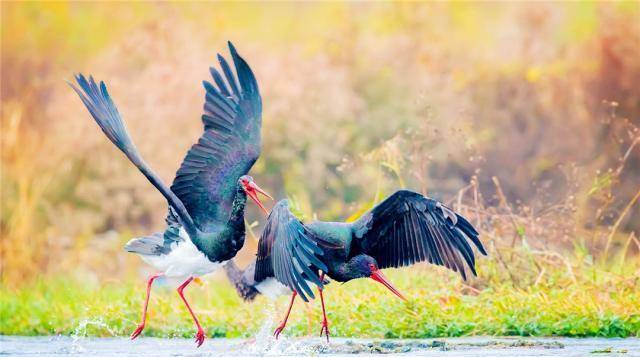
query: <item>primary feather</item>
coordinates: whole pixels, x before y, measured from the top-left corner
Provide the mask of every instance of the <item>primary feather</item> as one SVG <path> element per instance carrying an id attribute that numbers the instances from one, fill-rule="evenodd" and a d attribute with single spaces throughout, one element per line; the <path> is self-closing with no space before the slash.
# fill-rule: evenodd
<path id="1" fill-rule="evenodd" d="M 478 238 L 478 233 L 465 218 L 457 214 L 439 202 L 412 191 L 400 190 L 387 198 L 353 224 L 355 235 L 354 243 L 351 255 L 363 253 L 375 258 L 380 268 L 407 266 L 422 261 L 427 261 L 433 264 L 441 265 L 458 272 L 466 279 L 464 261 L 475 276 L 475 257 L 468 240 L 472 242 L 483 255 L 487 253 Z"/>
<path id="2" fill-rule="evenodd" d="M 224 58 L 218 54 L 219 62 L 225 78 L 214 68 L 210 69 L 215 85 L 207 81 L 203 82 L 206 91 L 204 109 L 202 120 L 205 131 L 198 141 L 188 152 L 176 175 L 171 188 L 184 204 L 199 230 L 206 231 L 229 218 L 237 180 L 249 171 L 260 155 L 261 139 L 260 135 L 262 103 L 256 79 L 249 66 L 238 54 L 230 42 L 229 46 L 238 79 L 234 74 Z"/>
<path id="3" fill-rule="evenodd" d="M 308 301 L 307 295 L 314 299 L 313 293 L 307 282 L 308 280 L 320 287 L 324 286 L 318 275 L 318 270 L 326 271 L 327 267 L 319 258 L 324 254 L 316 239 L 311 237 L 312 233 L 290 212 L 287 200 L 281 200 L 273 207 L 259 241 L 255 272 L 255 281 L 259 282 L 273 276 L 281 283 L 298 293 L 303 300 Z"/>

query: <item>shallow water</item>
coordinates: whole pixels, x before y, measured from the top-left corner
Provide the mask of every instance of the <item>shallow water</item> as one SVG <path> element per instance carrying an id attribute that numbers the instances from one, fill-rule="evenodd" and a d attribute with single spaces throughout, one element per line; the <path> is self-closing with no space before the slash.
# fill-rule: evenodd
<path id="1" fill-rule="evenodd" d="M 341 356 L 356 354 L 374 354 L 387 353 L 405 356 L 516 356 L 520 357 L 533 356 L 593 356 L 606 355 L 640 356 L 640 338 L 620 339 L 589 338 L 583 339 L 553 338 L 504 338 L 480 337 L 410 340 L 382 340 L 333 338 L 329 345 L 319 338 L 282 338 L 277 341 L 272 338 L 255 340 L 231 339 L 207 339 L 201 348 L 196 348 L 194 342 L 188 339 L 140 338 L 134 341 L 123 338 L 32 337 L 0 336 L 0 355 L 27 355 L 48 356 L 52 355 L 131 356 L 198 356 L 215 355 L 244 356 L 271 356 L 275 355 L 298 356 L 318 355 Z"/>

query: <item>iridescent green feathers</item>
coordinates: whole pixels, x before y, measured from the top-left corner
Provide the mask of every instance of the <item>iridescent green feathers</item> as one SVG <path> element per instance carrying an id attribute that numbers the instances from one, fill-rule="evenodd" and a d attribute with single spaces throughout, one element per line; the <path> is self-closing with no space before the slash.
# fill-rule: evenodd
<path id="1" fill-rule="evenodd" d="M 203 83 L 206 91 L 203 116 L 204 133 L 188 152 L 178 171 L 170 189 L 164 185 L 161 181 L 144 162 L 138 153 L 114 104 L 103 82 L 98 85 L 90 76 L 88 80 L 82 75 L 77 75 L 76 80 L 79 88 L 70 83 L 104 133 L 143 173 L 163 194 L 167 199 L 190 236 L 197 235 L 197 231 L 214 232 L 220 229 L 227 221 L 231 212 L 237 181 L 241 176 L 247 174 L 260 155 L 261 139 L 260 133 L 262 104 L 256 79 L 249 66 L 238 54 L 233 45 L 228 43 L 235 70 L 235 74 L 223 57 L 218 55 L 223 75 L 211 67 L 211 72 L 215 85 L 208 82 Z"/>
<path id="2" fill-rule="evenodd" d="M 236 77 L 224 58 L 218 54 L 219 61 L 224 77 L 214 68 L 210 69 L 215 85 L 207 81 L 203 82 L 206 91 L 204 109 L 202 119 L 205 130 L 198 143 L 192 146 L 177 173 L 171 188 L 183 202 L 199 229 L 205 231 L 210 231 L 227 220 L 231 211 L 237 180 L 249 171 L 260 154 L 261 138 L 260 133 L 262 104 L 256 79 L 248 65 L 237 53 L 233 45 L 229 43 L 230 52 L 235 66 Z"/>

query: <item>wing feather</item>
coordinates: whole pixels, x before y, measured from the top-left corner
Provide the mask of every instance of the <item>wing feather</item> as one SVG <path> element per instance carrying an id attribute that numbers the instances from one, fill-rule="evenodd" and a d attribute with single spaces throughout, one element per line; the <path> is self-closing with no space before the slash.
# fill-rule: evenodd
<path id="1" fill-rule="evenodd" d="M 237 100 L 240 96 L 240 92 L 234 75 L 232 71 L 225 58 L 218 54 L 218 58 L 219 62 L 227 81 L 231 88 L 233 97 Z"/>
<path id="2" fill-rule="evenodd" d="M 475 257 L 470 241 L 485 256 L 486 252 L 478 237 L 478 233 L 468 221 L 439 202 L 411 191 L 401 190 L 390 196 L 353 224 L 355 232 L 355 252 L 360 252 L 373 256 L 377 261 L 380 268 L 405 266 L 424 261 L 443 266 L 457 272 L 466 280 L 466 266 L 476 276 Z"/>
<path id="3" fill-rule="evenodd" d="M 229 97 L 230 93 L 222 77 L 218 71 L 213 67 L 210 67 L 210 72 L 219 89 L 221 94 L 225 97 Z"/>
<path id="4" fill-rule="evenodd" d="M 307 281 L 310 281 L 320 287 L 323 285 L 319 278 L 318 271 L 326 271 L 328 267 L 320 260 L 324 253 L 317 240 L 309 230 L 290 212 L 287 200 L 281 200 L 275 205 L 270 214 L 259 241 L 254 280 L 258 282 L 270 277 L 274 277 L 280 282 L 296 292 L 304 301 L 308 301 L 308 297 L 315 298 L 313 292 Z"/>
<path id="5" fill-rule="evenodd" d="M 204 125 L 204 132 L 196 144 L 191 147 L 177 172 L 171 188 L 183 203 L 198 228 L 204 231 L 210 231 L 218 224 L 227 220 L 232 208 L 232 204 L 235 193 L 235 186 L 240 176 L 247 174 L 260 154 L 261 139 L 260 135 L 262 104 L 256 78 L 247 64 L 237 53 L 233 45 L 229 42 L 229 48 L 236 70 L 238 81 L 226 60 L 218 54 L 218 58 L 224 77 L 214 68 L 209 68 L 214 82 L 203 81 L 205 92 L 205 102 L 203 109 L 202 121 Z"/>

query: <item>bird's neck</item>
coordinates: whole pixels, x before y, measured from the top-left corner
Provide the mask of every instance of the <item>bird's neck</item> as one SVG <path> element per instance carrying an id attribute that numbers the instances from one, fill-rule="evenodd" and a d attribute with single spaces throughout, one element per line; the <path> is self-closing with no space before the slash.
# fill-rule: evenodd
<path id="1" fill-rule="evenodd" d="M 219 250 L 218 260 L 223 261 L 232 259 L 242 247 L 244 245 L 245 237 L 245 224 L 244 215 L 247 198 L 246 192 L 239 186 L 238 186 L 232 205 L 232 209 L 228 221 L 218 239 L 219 245 L 222 247 Z"/>
<path id="2" fill-rule="evenodd" d="M 355 279 L 366 277 L 358 268 L 358 263 L 360 255 L 353 257 L 346 262 L 339 265 L 335 272 L 334 276 L 330 276 L 337 281 L 344 282 Z"/>
<path id="3" fill-rule="evenodd" d="M 242 188 L 238 186 L 236 192 L 234 199 L 232 203 L 232 208 L 230 216 L 228 222 L 227 226 L 236 229 L 244 231 L 244 215 L 247 198 L 246 192 Z"/>
<path id="4" fill-rule="evenodd" d="M 210 261 L 217 262 L 226 261 L 233 258 L 242 247 L 244 243 L 245 233 L 244 214 L 244 210 L 246 202 L 246 193 L 240 187 L 236 192 L 232 205 L 232 211 L 226 224 L 221 229 L 208 232 L 199 232 L 198 236 L 192 240 L 198 249 L 204 253 Z"/>

